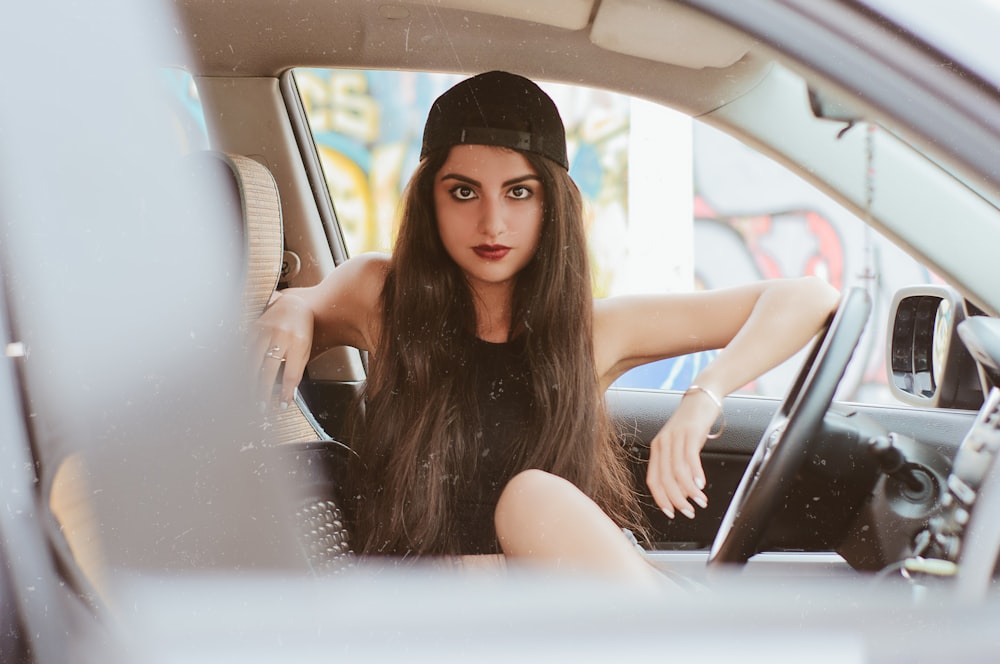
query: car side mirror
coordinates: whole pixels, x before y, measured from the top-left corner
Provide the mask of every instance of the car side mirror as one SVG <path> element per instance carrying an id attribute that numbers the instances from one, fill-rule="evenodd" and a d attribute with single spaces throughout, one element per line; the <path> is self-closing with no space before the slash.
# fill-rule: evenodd
<path id="1" fill-rule="evenodd" d="M 890 388 L 894 396 L 906 404 L 917 406 L 976 410 L 983 404 L 984 394 L 977 365 L 957 334 L 957 327 L 969 316 L 964 298 L 953 288 L 941 285 L 920 285 L 900 289 L 894 296 L 890 311 L 891 328 L 888 335 L 887 362 Z"/>

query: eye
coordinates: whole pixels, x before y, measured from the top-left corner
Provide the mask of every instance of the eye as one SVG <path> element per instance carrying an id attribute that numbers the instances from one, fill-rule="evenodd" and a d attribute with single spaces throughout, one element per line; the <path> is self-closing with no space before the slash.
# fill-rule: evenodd
<path id="1" fill-rule="evenodd" d="M 476 193 L 472 188 L 466 185 L 458 185 L 449 190 L 449 191 L 453 198 L 460 201 L 466 201 L 476 198 Z"/>
<path id="2" fill-rule="evenodd" d="M 516 185 L 510 189 L 509 196 L 515 199 L 527 199 L 532 197 L 534 192 L 530 187 L 523 185 Z"/>

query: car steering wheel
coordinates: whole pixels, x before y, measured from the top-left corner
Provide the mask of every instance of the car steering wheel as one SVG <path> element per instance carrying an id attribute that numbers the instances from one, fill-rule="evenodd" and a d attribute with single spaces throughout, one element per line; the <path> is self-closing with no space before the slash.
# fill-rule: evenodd
<path id="1" fill-rule="evenodd" d="M 846 294 L 824 333 L 816 340 L 791 389 L 765 430 L 723 518 L 708 556 L 708 566 L 731 563 L 742 564 L 757 552 L 772 515 L 788 494 L 799 470 L 817 444 L 813 437 L 830 405 L 837 387 L 865 327 L 871 310 L 871 301 L 862 288 L 853 288 Z"/>

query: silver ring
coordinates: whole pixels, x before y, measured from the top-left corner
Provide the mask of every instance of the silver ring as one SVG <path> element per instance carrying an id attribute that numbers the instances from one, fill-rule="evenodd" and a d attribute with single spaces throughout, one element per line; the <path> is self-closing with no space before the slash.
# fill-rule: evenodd
<path id="1" fill-rule="evenodd" d="M 266 357 L 277 360 L 281 362 L 285 362 L 287 358 L 274 354 L 273 352 L 269 351 L 270 352 L 266 353 Z"/>
<path id="2" fill-rule="evenodd" d="M 268 353 L 269 357 L 271 353 L 276 353 L 274 354 L 280 353 L 282 347 L 278 346 L 273 346 L 269 351 Z"/>

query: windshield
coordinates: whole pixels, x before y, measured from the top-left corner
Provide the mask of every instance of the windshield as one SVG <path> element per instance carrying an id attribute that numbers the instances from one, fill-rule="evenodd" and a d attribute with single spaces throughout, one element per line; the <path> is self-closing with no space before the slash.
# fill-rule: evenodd
<path id="1" fill-rule="evenodd" d="M 1000 28 L 1000 0 L 950 0 L 947 4 L 948 20 L 942 20 L 942 0 L 865 0 L 865 4 L 904 28 L 935 48 L 952 57 L 955 62 L 976 73 L 989 82 L 1000 87 L 1000 61 L 997 57 L 995 40 Z"/>

